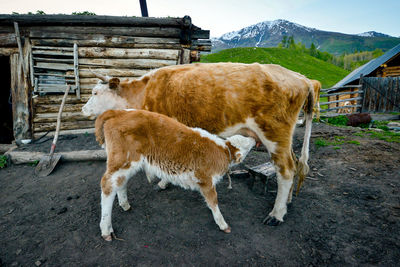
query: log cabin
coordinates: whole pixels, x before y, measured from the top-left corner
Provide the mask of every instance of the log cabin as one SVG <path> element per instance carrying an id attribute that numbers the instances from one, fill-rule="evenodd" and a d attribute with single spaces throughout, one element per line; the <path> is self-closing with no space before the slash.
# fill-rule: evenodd
<path id="1" fill-rule="evenodd" d="M 78 133 L 94 127 L 94 119 L 83 116 L 80 111 L 90 96 L 91 90 L 98 80 L 90 70 L 91 69 L 101 74 L 122 78 L 138 78 L 152 69 L 170 65 L 185 64 L 199 60 L 199 52 L 212 50 L 208 30 L 204 30 L 192 24 L 190 17 L 174 18 L 61 15 L 0 15 L 0 72 L 2 83 L 0 93 L 0 104 L 2 115 L 0 126 L 0 143 L 9 143 L 14 140 L 31 139 L 38 138 L 47 132 L 55 130 L 58 111 L 65 88 L 70 84 L 71 90 L 63 110 L 61 131 L 65 133 Z"/>
<path id="2" fill-rule="evenodd" d="M 399 81 L 400 73 L 400 43 L 381 56 L 372 60 L 360 67 L 356 69 L 332 87 L 337 89 L 329 91 L 329 94 L 338 94 L 328 97 L 328 101 L 342 101 L 329 104 L 329 109 L 334 109 L 343 106 L 351 106 L 353 107 L 336 109 L 340 113 L 353 113 L 357 111 L 368 112 L 388 112 L 399 111 L 400 99 Z M 357 93 L 362 90 L 364 95 Z M 349 94 L 341 94 L 339 93 L 349 92 Z M 355 99 L 353 100 L 345 101 L 349 99 Z"/>

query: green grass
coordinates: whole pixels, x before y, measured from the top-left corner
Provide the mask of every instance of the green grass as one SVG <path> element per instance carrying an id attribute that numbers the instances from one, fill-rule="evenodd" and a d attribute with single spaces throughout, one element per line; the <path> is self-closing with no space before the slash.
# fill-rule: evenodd
<path id="1" fill-rule="evenodd" d="M 7 167 L 7 156 L 1 155 L 0 158 L 0 168 L 4 168 Z"/>
<path id="2" fill-rule="evenodd" d="M 346 126 L 348 121 L 350 120 L 346 117 L 348 116 L 342 115 L 338 115 L 340 116 L 332 117 L 328 118 L 328 123 L 333 125 L 340 126 Z"/>
<path id="3" fill-rule="evenodd" d="M 347 137 L 343 136 L 334 136 L 332 141 L 321 138 L 316 139 L 314 143 L 318 148 L 320 147 L 333 146 L 333 149 L 340 149 L 340 145 L 347 144 L 361 145 L 359 144 L 361 143 L 355 140 L 347 140 Z"/>
<path id="4" fill-rule="evenodd" d="M 372 139 L 376 139 L 383 140 L 387 142 L 393 142 L 400 143 L 400 133 L 398 133 L 390 131 L 376 131 L 370 130 L 372 131 L 367 131 L 355 133 L 354 135 L 362 137 L 367 137 Z"/>
<path id="5" fill-rule="evenodd" d="M 201 56 L 201 62 L 207 63 L 224 62 L 254 63 L 257 62 L 263 64 L 277 64 L 306 76 L 311 79 L 319 80 L 322 84 L 322 88 L 329 88 L 335 84 L 347 75 L 350 72 L 334 65 L 318 59 L 300 51 L 291 49 L 279 48 L 247 48 L 235 48 L 222 50 L 216 53 Z"/>

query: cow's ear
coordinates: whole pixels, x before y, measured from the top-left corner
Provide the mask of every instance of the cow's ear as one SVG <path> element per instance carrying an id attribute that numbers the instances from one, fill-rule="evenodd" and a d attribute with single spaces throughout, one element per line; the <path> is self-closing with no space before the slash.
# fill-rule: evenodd
<path id="1" fill-rule="evenodd" d="M 109 88 L 114 90 L 119 88 L 117 87 L 119 86 L 120 82 L 119 78 L 111 78 L 109 81 Z"/>

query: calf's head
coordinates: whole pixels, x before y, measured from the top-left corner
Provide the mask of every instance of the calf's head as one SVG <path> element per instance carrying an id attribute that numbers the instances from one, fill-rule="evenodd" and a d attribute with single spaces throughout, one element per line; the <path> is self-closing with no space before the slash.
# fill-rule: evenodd
<path id="1" fill-rule="evenodd" d="M 86 116 L 95 116 L 99 115 L 105 111 L 111 109 L 124 109 L 128 108 L 128 104 L 126 100 L 119 95 L 120 80 L 117 78 L 112 78 L 98 74 L 95 74 L 100 80 L 96 86 L 92 90 L 92 95 L 86 104 L 82 108 L 82 113 Z"/>
<path id="2" fill-rule="evenodd" d="M 235 135 L 226 139 L 226 143 L 231 154 L 231 161 L 230 165 L 233 166 L 238 164 L 242 162 L 250 151 L 254 146 L 256 142 L 253 138 L 249 137 L 245 137 L 241 135 Z"/>

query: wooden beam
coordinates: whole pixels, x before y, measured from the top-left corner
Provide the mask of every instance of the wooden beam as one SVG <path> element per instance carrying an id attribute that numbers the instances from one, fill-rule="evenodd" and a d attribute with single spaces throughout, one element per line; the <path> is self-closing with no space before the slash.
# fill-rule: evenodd
<path id="1" fill-rule="evenodd" d="M 76 96 L 79 100 L 81 96 L 80 86 L 79 75 L 78 53 L 78 47 L 76 43 L 75 42 L 73 49 L 74 47 L 74 53 L 73 51 L 74 59 L 74 72 L 75 80 L 76 92 Z"/>
<path id="2" fill-rule="evenodd" d="M 179 50 L 163 49 L 146 49 L 124 48 L 115 48 L 93 47 L 81 47 L 78 49 L 80 58 L 119 58 L 124 59 L 122 58 L 147 59 L 154 59 L 175 60 L 179 57 Z"/>

